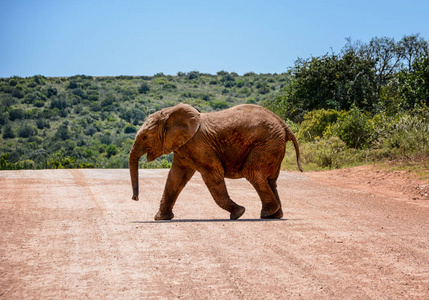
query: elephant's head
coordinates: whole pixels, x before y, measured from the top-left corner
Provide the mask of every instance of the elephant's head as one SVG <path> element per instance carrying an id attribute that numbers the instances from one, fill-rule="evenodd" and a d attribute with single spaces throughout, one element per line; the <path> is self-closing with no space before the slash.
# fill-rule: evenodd
<path id="1" fill-rule="evenodd" d="M 167 108 L 150 115 L 137 134 L 129 156 L 129 167 L 131 178 L 133 191 L 133 195 L 132 199 L 137 201 L 139 192 L 138 179 L 138 161 L 143 154 L 147 153 L 147 161 L 152 161 L 161 155 L 170 153 L 181 147 L 191 139 L 199 129 L 200 123 L 200 113 L 196 109 L 189 105 L 184 104 L 180 104 L 173 107 Z"/>

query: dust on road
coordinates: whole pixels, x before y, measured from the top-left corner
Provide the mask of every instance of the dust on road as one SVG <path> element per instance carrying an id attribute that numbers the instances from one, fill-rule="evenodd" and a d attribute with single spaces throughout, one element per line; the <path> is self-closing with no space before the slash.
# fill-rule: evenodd
<path id="1" fill-rule="evenodd" d="M 246 180 L 227 180 L 230 197 L 247 210 L 240 220 L 230 221 L 228 212 L 222 210 L 213 201 L 199 174 L 195 174 L 180 196 L 174 210 L 176 220 L 159 222 L 153 221 L 165 183 L 168 170 L 140 170 L 141 197 L 139 202 L 130 200 L 132 193 L 128 170 L 94 170 L 79 170 L 1 171 L 0 179 L 0 299 L 103 299 L 108 298 L 131 299 L 372 299 L 429 299 L 429 200 L 410 196 L 394 182 L 384 185 L 362 170 L 321 173 L 282 173 L 277 183 L 285 214 L 283 220 L 259 220 L 261 204 L 251 185 Z"/>

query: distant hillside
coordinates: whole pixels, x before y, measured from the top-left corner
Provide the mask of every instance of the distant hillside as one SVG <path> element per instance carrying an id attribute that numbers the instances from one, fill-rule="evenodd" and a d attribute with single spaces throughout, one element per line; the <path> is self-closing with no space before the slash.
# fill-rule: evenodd
<path id="1" fill-rule="evenodd" d="M 261 104 L 278 96 L 290 81 L 289 74 L 261 74 L 249 73 L 242 75 L 221 71 L 215 75 L 205 74 L 195 71 L 187 73 L 179 73 L 175 76 L 167 76 L 161 73 L 151 76 L 142 76 L 94 77 L 82 75 L 60 78 L 47 78 L 41 75 L 25 78 L 15 77 L 0 79 L 0 169 L 39 168 L 83 167 L 127 168 L 128 154 L 136 132 L 149 114 L 166 107 L 172 106 L 180 102 L 191 104 L 202 111 L 212 111 L 224 109 L 243 103 Z M 151 167 L 168 166 L 171 161 L 171 155 L 148 165 L 142 158 L 142 167 Z"/>
<path id="2" fill-rule="evenodd" d="M 417 33 L 398 40 L 386 37 L 374 37 L 367 43 L 349 39 L 340 53 L 328 53 L 319 57 L 299 58 L 287 72 L 282 74 L 261 74 L 249 73 L 242 75 L 221 71 L 214 75 L 200 73 L 196 71 L 169 76 L 160 73 L 153 76 L 142 76 L 94 77 L 81 75 L 65 78 L 47 78 L 39 75 L 27 78 L 13 77 L 0 80 L 0 169 L 65 168 L 95 167 L 108 168 L 126 168 L 128 163 L 128 155 L 136 132 L 147 116 L 156 111 L 182 102 L 190 104 L 204 112 L 224 109 L 243 103 L 262 104 L 284 119 L 296 135 L 300 143 L 302 162 L 306 169 L 338 168 L 381 160 L 407 161 L 413 168 L 417 166 L 427 172 L 429 162 L 429 43 Z M 171 154 L 149 164 L 141 158 L 141 167 L 168 167 L 173 159 Z M 295 167 L 295 158 L 293 150 L 288 152 L 284 161 L 284 168 Z"/>

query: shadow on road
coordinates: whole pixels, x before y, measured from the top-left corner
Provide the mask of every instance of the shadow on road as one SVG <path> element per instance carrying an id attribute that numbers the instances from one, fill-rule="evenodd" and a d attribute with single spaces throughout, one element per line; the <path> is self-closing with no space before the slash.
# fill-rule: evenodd
<path id="1" fill-rule="evenodd" d="M 284 222 L 297 221 L 300 219 L 240 219 L 236 220 L 224 219 L 180 219 L 176 220 L 171 220 L 149 221 L 132 221 L 129 223 L 140 224 L 149 224 L 170 223 L 210 223 L 231 222 Z"/>

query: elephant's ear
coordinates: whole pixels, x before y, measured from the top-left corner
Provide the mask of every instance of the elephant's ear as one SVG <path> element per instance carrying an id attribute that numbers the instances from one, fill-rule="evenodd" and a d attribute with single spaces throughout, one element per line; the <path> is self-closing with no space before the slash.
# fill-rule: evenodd
<path id="1" fill-rule="evenodd" d="M 163 154 L 167 154 L 172 152 L 176 150 L 182 146 L 190 140 L 195 134 L 198 130 L 200 125 L 200 114 L 198 110 L 191 106 L 182 103 L 170 108 L 166 111 L 167 115 L 167 119 L 164 127 Z"/>

